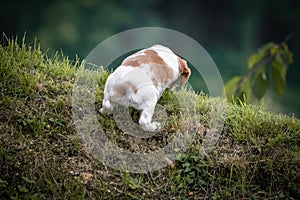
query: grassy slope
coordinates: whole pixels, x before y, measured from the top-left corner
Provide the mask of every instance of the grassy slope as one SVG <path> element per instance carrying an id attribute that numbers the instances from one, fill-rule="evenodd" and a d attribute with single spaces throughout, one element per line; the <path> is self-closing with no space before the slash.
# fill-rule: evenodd
<path id="1" fill-rule="evenodd" d="M 266 198 L 275 199 L 283 198 L 296 199 L 300 196 L 300 121 L 294 118 L 265 112 L 258 107 L 246 105 L 236 105 L 228 104 L 224 130 L 215 149 L 205 158 L 199 157 L 198 150 L 201 141 L 196 141 L 188 151 L 173 165 L 148 174 L 134 174 L 123 172 L 109 168 L 87 154 L 76 132 L 72 119 L 72 89 L 76 74 L 75 66 L 79 63 L 71 64 L 67 59 L 54 56 L 50 59 L 46 58 L 36 45 L 28 46 L 23 43 L 19 47 L 14 40 L 8 40 L 6 47 L 0 46 L 0 198 L 7 199 L 83 199 L 87 198 L 102 199 L 127 198 L 166 199 L 172 198 L 211 199 L 262 199 Z M 109 132 L 110 138 L 120 145 L 134 151 L 141 150 L 132 148 L 132 138 L 126 136 L 119 131 L 111 118 L 100 116 L 99 121 L 105 124 L 105 129 Z M 176 103 L 168 110 L 174 117 L 173 122 L 168 123 L 168 127 L 160 136 L 154 137 L 159 146 L 172 131 L 177 128 Z M 212 100 L 202 96 L 196 96 L 199 106 L 199 111 L 203 116 L 201 123 L 205 124 L 207 110 L 205 105 L 212 104 Z M 101 102 L 103 86 L 107 72 L 99 80 L 98 96 L 96 100 L 96 107 Z M 172 95 L 165 94 L 162 101 L 172 100 Z M 138 145 L 148 144 L 154 141 L 147 141 Z"/>

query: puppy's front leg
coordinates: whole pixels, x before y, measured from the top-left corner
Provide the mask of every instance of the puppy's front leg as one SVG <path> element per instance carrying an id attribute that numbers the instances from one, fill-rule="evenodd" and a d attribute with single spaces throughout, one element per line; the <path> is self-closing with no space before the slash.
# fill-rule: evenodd
<path id="1" fill-rule="evenodd" d="M 112 103 L 111 102 L 108 98 L 105 97 L 102 103 L 102 108 L 100 110 L 101 114 L 106 115 L 111 115 L 113 114 L 114 104 Z"/>
<path id="2" fill-rule="evenodd" d="M 144 131 L 154 132 L 160 129 L 160 123 L 156 122 L 151 122 L 154 111 L 154 107 L 147 107 L 142 110 L 141 115 L 139 120 L 139 124 L 140 124 Z"/>

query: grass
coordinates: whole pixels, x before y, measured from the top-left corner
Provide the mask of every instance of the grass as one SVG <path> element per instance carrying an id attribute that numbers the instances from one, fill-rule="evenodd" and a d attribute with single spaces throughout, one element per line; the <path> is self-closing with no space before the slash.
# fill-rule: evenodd
<path id="1" fill-rule="evenodd" d="M 63 56 L 53 55 L 50 59 L 42 52 L 36 42 L 28 46 L 24 40 L 18 44 L 17 39 L 6 39 L 0 47 L 0 199 L 143 199 L 299 199 L 300 193 L 300 120 L 296 118 L 267 112 L 260 106 L 241 104 L 228 104 L 222 133 L 215 147 L 204 157 L 198 152 L 206 135 L 210 133 L 209 126 L 213 116 L 209 114 L 219 100 L 182 90 L 182 99 L 186 94 L 193 102 L 192 108 L 199 121 L 197 140 L 173 163 L 159 170 L 143 174 L 125 172 L 106 166 L 89 154 L 77 132 L 72 113 L 72 92 L 78 71 L 83 62 L 72 62 Z M 104 117 L 97 113 L 97 119 L 105 131 L 106 136 L 116 145 L 131 152 L 148 152 L 162 147 L 175 137 L 185 120 L 179 105 L 188 106 L 171 91 L 166 91 L 159 102 L 166 107 L 168 119 L 159 134 L 147 139 L 137 139 L 122 132 L 111 117 Z M 103 72 L 97 82 L 95 101 L 96 109 L 100 108 L 104 84 L 109 72 Z M 138 112 L 131 109 L 130 112 L 134 121 L 138 120 Z"/>

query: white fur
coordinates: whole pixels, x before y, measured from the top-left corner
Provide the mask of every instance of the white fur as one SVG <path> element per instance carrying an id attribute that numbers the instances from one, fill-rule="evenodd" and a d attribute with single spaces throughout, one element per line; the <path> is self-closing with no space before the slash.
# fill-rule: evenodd
<path id="1" fill-rule="evenodd" d="M 166 88 L 170 88 L 180 77 L 178 56 L 172 52 L 169 48 L 159 45 L 154 45 L 148 49 L 156 52 L 173 72 L 173 78 L 168 80 L 165 84 L 157 84 L 155 85 L 152 78 L 156 76 L 154 72 L 150 70 L 151 63 L 142 64 L 138 66 L 119 66 L 108 78 L 105 85 L 104 94 L 104 98 L 102 103 L 102 107 L 100 111 L 103 114 L 112 114 L 115 104 L 134 108 L 141 111 L 139 122 L 143 130 L 153 132 L 160 128 L 160 124 L 157 122 L 152 122 L 153 113 L 157 102 Z M 130 88 L 129 86 L 125 88 L 124 95 L 116 94 L 114 88 L 121 84 L 130 84 Z M 131 58 L 131 59 L 140 55 L 147 55 L 143 52 L 147 49 L 144 49 L 126 58 L 122 63 Z"/>

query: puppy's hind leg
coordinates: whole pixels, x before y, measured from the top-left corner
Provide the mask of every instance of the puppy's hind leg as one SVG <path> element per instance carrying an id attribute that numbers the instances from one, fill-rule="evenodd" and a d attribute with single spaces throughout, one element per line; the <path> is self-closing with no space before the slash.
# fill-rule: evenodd
<path id="1" fill-rule="evenodd" d="M 140 124 L 144 131 L 154 132 L 160 129 L 160 123 L 156 122 L 150 122 L 152 121 L 152 117 L 154 112 L 154 107 L 156 106 L 150 107 L 152 106 L 148 107 L 147 107 L 142 110 L 141 115 L 139 120 L 139 124 Z"/>

